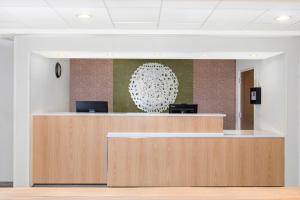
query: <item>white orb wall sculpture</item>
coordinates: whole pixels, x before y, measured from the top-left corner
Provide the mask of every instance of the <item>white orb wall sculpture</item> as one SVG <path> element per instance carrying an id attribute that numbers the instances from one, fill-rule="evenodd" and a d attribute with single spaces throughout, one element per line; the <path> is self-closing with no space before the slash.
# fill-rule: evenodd
<path id="1" fill-rule="evenodd" d="M 174 103 L 177 96 L 179 83 L 175 74 L 169 67 L 158 63 L 145 63 L 137 68 L 133 74 L 130 80 L 129 87 L 129 92 L 132 99 L 138 108 L 146 112 L 162 112 L 168 109 L 169 105 Z"/>

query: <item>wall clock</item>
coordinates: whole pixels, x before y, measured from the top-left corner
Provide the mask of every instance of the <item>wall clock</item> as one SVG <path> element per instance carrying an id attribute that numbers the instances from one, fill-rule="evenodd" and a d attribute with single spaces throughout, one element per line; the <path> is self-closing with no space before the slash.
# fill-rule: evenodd
<path id="1" fill-rule="evenodd" d="M 57 62 L 55 66 L 55 74 L 57 78 L 60 78 L 61 76 L 62 71 L 60 63 Z"/>

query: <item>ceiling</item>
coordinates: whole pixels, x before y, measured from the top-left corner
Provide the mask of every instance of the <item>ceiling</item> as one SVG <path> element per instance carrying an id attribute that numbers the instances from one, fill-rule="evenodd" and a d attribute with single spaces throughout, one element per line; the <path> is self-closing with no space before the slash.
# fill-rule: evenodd
<path id="1" fill-rule="evenodd" d="M 54 30 L 59 31 L 85 30 L 89 31 L 98 30 L 145 30 L 151 31 L 174 30 L 180 31 L 184 30 L 195 31 L 261 31 L 270 33 L 275 31 L 280 32 L 296 32 L 300 36 L 300 0 L 197 0 L 0 0 L 0 34 L 22 33 L 27 31 L 33 30 L 37 32 Z M 274 19 L 282 15 L 290 16 L 290 20 L 280 22 Z M 92 17 L 89 19 L 82 19 L 78 18 L 78 14 L 88 14 Z"/>

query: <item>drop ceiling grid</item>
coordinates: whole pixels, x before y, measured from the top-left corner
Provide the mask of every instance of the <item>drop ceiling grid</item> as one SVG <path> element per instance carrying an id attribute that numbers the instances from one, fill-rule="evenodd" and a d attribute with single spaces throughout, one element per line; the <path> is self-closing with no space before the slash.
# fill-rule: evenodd
<path id="1" fill-rule="evenodd" d="M 0 0 L 0 29 L 13 27 L 17 28 L 56 29 L 152 29 L 165 29 L 208 30 L 300 30 L 300 1 L 292 0 L 278 1 L 280 0 L 183 0 Z M 280 23 L 275 20 L 277 15 L 286 14 L 292 16 L 291 20 L 285 23 Z M 76 15 L 83 12 L 90 13 L 93 18 L 84 21 L 77 18 Z"/>

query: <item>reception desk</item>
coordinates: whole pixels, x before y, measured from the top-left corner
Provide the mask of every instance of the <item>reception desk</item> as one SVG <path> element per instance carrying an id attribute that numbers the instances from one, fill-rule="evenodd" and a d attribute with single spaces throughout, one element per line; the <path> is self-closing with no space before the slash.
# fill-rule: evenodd
<path id="1" fill-rule="evenodd" d="M 106 184 L 111 187 L 142 186 L 284 186 L 284 138 L 271 132 L 245 131 L 223 131 L 223 114 L 162 114 L 126 113 L 91 114 L 64 113 L 47 113 L 43 114 L 34 114 L 32 118 L 32 184 Z"/>
<path id="2" fill-rule="evenodd" d="M 284 186 L 284 138 L 277 134 L 257 131 L 247 132 L 225 131 L 225 134 L 185 133 L 187 134 L 177 133 L 108 133 L 108 186 L 118 187 L 155 186 Z"/>
<path id="3" fill-rule="evenodd" d="M 207 133 L 212 134 L 223 133 L 223 114 L 169 114 L 125 113 L 92 114 L 66 113 L 42 113 L 38 114 L 34 114 L 32 118 L 32 184 L 107 184 L 107 133 L 112 132 L 132 132 L 145 133 L 149 132 L 154 133 Z"/>

